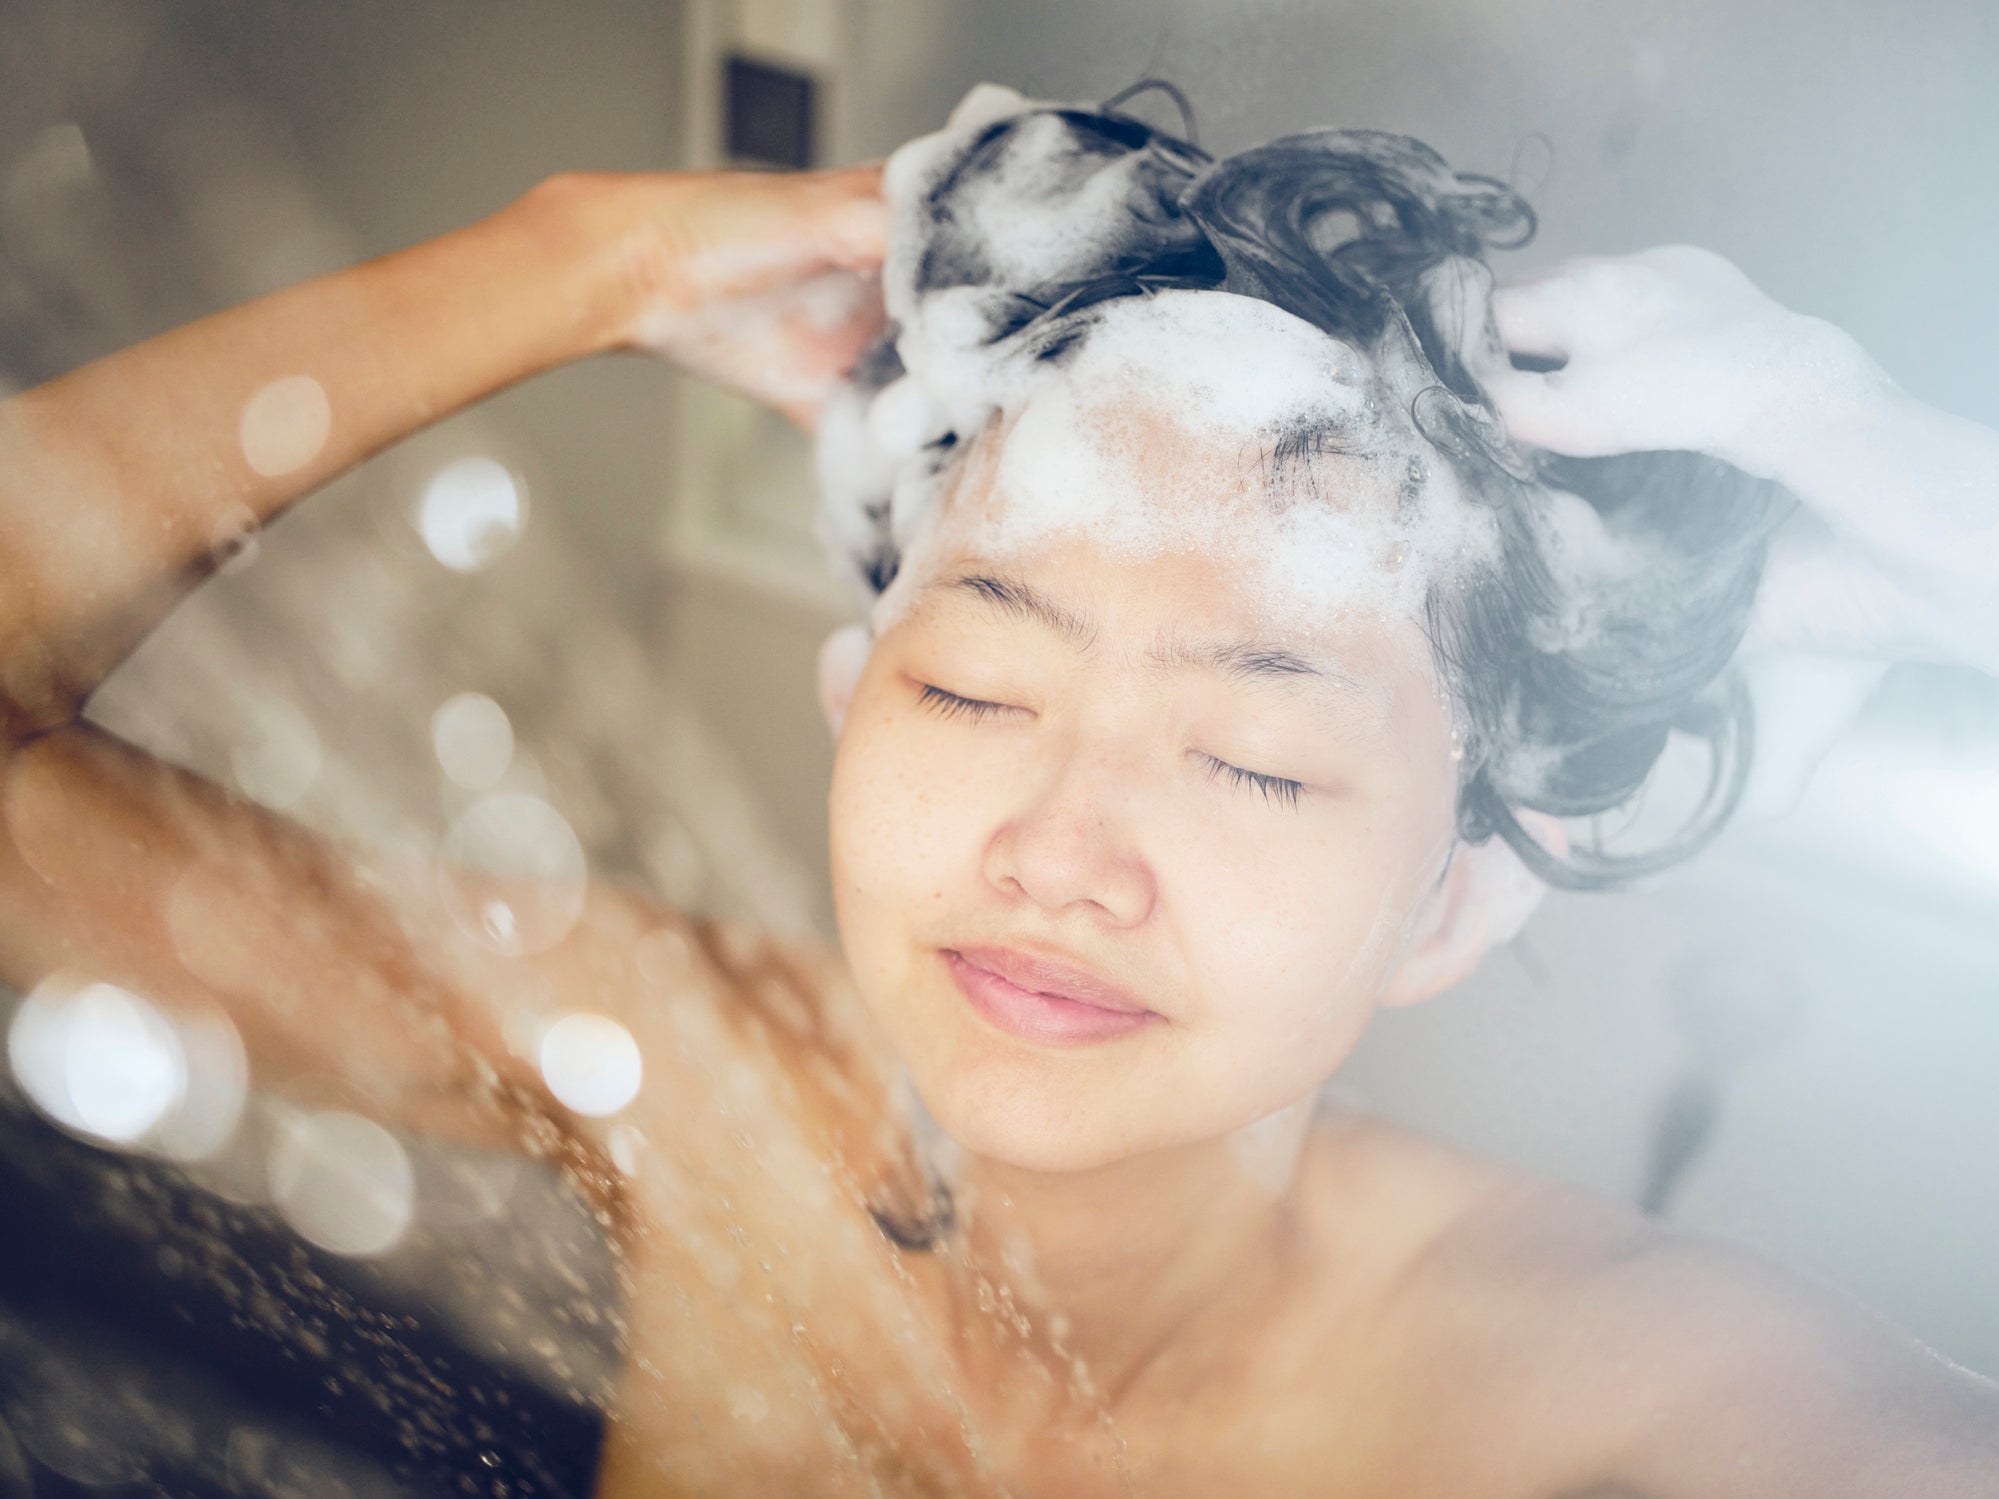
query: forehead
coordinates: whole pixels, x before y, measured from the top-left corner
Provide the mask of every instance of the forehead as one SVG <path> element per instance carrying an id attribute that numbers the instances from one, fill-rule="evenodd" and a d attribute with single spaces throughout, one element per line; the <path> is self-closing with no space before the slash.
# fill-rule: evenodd
<path id="1" fill-rule="evenodd" d="M 1404 619 L 1421 610 L 1424 581 L 1413 561 L 1440 513 L 1429 470 L 1355 351 L 1265 302 L 1217 293 L 1170 293 L 1113 305 L 1066 362 L 1037 381 L 972 443 L 956 477 L 928 574 L 954 551 L 1004 558 L 1086 540 L 1102 557 L 1134 560 L 1195 553 L 1224 563 L 1238 601 L 1259 604 L 1269 619 L 1308 624 L 1361 613 Z"/>

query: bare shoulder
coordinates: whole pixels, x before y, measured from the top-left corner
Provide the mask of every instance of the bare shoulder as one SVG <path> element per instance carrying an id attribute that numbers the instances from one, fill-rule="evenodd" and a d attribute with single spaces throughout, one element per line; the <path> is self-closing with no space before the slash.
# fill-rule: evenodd
<path id="1" fill-rule="evenodd" d="M 1385 1126 L 1372 1126 L 1350 1147 L 1360 1164 L 1346 1168 L 1422 1209 L 1384 1286 L 1373 1325 L 1411 1413 L 1430 1413 L 1411 1427 L 1435 1432 L 1439 1409 L 1477 1451 L 1502 1453 L 1545 1494 L 1999 1495 L 1999 1390 L 1904 1336 L 1855 1302 L 1746 1250 L 1670 1228 L 1620 1205 L 1459 1154 Z"/>

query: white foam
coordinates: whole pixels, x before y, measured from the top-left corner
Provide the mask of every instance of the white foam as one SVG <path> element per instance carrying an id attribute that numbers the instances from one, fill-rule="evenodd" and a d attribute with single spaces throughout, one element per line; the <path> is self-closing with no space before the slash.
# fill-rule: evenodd
<path id="1" fill-rule="evenodd" d="M 1126 222 L 1139 155 L 1079 167 L 1055 115 L 1026 118 L 985 179 L 953 182 L 949 224 L 936 223 L 928 199 L 980 130 L 1036 106 L 1011 91 L 987 86 L 970 94 L 944 130 L 910 143 L 891 157 L 884 181 L 895 219 L 883 288 L 905 374 L 869 399 L 858 395 L 830 412 L 820 452 L 826 538 L 846 557 L 865 555 L 875 532 L 864 507 L 889 495 L 888 530 L 905 572 L 917 571 L 947 500 L 977 506 L 980 550 L 1005 554 L 1073 533 L 1128 554 L 1225 550 L 1241 561 L 1235 575 L 1273 612 L 1334 608 L 1412 616 L 1444 572 L 1491 556 L 1497 537 L 1492 512 L 1470 501 L 1410 415 L 1428 375 L 1412 360 L 1384 372 L 1361 351 L 1262 299 L 1209 290 L 1170 290 L 1098 303 L 1080 343 L 1057 360 L 1040 360 L 1037 334 L 1001 333 L 1019 321 L 1015 290 L 1064 277 L 1104 248 L 1091 242 Z M 992 273 L 989 283 L 917 289 L 925 254 L 941 234 L 971 238 Z M 908 585 L 875 602 L 874 624 L 885 629 Z"/>

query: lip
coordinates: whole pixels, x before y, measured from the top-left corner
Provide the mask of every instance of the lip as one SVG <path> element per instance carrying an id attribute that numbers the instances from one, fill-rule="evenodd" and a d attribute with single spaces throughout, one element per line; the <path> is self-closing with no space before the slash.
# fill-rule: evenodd
<path id="1" fill-rule="evenodd" d="M 1057 1046 L 1091 1045 L 1124 1036 L 1162 1018 L 1125 992 L 1080 968 L 1010 949 L 977 947 L 940 951 L 960 990 L 989 1023 L 1022 1039 Z"/>

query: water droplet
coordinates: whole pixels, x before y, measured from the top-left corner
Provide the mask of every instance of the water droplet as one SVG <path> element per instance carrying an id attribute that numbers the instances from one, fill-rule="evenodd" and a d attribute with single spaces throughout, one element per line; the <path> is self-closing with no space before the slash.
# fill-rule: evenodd
<path id="1" fill-rule="evenodd" d="M 518 924 L 511 907 L 503 900 L 496 898 L 488 902 L 481 912 L 481 928 L 502 950 L 513 951 L 517 943 Z"/>
<path id="2" fill-rule="evenodd" d="M 243 507 L 236 507 L 213 529 L 209 550 L 210 563 L 218 573 L 231 574 L 243 571 L 257 559 L 261 548 L 261 535 L 259 523 L 253 513 Z"/>

